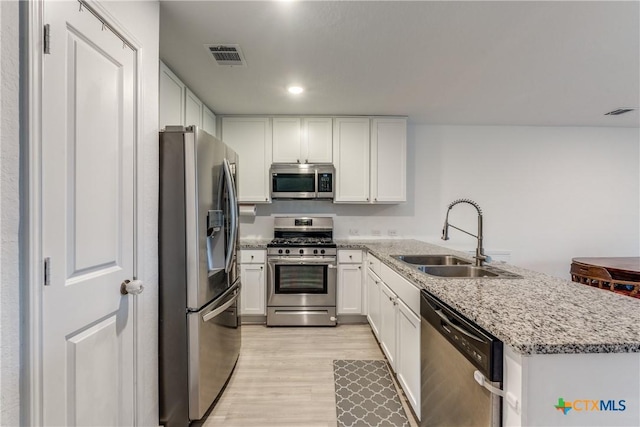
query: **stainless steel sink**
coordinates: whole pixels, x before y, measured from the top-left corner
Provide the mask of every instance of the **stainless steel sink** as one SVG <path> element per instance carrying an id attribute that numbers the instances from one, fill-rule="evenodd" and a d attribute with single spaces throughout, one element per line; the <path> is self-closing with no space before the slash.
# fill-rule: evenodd
<path id="1" fill-rule="evenodd" d="M 484 278 L 488 279 L 495 278 L 511 279 L 522 278 L 522 276 L 488 265 L 480 266 L 476 266 L 470 261 L 451 255 L 394 255 L 393 257 L 428 275 L 439 277 L 454 278 Z"/>
<path id="2" fill-rule="evenodd" d="M 470 265 L 454 266 L 433 266 L 423 265 L 418 267 L 419 270 L 427 274 L 440 277 L 467 278 L 485 278 L 498 277 L 499 274 L 488 270 L 484 267 L 478 267 Z"/>
<path id="3" fill-rule="evenodd" d="M 408 264 L 426 266 L 442 266 L 471 265 L 473 262 L 451 255 L 395 255 L 393 257 Z"/>

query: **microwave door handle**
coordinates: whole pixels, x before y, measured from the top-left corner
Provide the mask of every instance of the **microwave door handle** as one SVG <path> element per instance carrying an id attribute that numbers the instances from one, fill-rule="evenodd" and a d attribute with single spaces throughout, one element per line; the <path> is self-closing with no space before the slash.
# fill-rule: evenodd
<path id="1" fill-rule="evenodd" d="M 225 265 L 225 272 L 227 273 L 231 270 L 236 244 L 238 224 L 237 200 L 235 192 L 234 180 L 232 175 L 230 166 L 228 160 L 224 158 L 223 166 L 228 195 L 230 216 L 230 221 L 229 240 L 227 245 L 227 249 Z"/>
<path id="2" fill-rule="evenodd" d="M 317 199 L 319 196 L 319 177 L 317 167 L 315 170 L 314 168 L 315 176 L 315 198 Z"/>

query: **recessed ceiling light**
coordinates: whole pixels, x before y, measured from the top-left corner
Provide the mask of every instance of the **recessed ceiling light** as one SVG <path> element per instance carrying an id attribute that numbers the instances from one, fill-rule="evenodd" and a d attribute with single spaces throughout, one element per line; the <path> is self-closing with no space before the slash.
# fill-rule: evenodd
<path id="1" fill-rule="evenodd" d="M 292 94 L 301 94 L 304 90 L 302 87 L 298 86 L 291 86 L 287 88 L 288 92 Z"/>

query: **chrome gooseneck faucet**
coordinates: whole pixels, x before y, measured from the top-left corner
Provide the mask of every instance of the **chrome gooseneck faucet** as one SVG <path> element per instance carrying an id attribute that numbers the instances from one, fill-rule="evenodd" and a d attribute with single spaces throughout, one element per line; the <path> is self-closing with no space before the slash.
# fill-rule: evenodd
<path id="1" fill-rule="evenodd" d="M 448 207 L 441 239 L 445 240 L 449 240 L 448 233 L 448 228 L 451 227 L 456 229 L 473 237 L 477 238 L 477 244 L 475 260 L 475 266 L 482 266 L 483 262 L 487 260 L 487 256 L 484 255 L 484 250 L 482 245 L 483 237 L 483 226 L 482 211 L 477 203 L 469 199 L 459 199 L 452 202 Z M 456 205 L 462 203 L 466 203 L 475 207 L 478 213 L 478 231 L 476 235 L 470 233 L 449 223 L 448 218 L 450 210 Z"/>

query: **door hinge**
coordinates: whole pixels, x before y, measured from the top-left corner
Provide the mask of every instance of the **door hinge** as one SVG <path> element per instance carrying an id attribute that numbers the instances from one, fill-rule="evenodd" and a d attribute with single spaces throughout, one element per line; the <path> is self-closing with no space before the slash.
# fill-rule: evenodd
<path id="1" fill-rule="evenodd" d="M 44 42 L 43 48 L 44 54 L 50 54 L 50 25 L 45 23 L 44 28 L 44 38 L 43 42 Z"/>
<path id="2" fill-rule="evenodd" d="M 50 257 L 46 257 L 44 260 L 44 286 L 49 286 L 50 284 L 51 267 L 50 262 L 51 262 Z"/>

